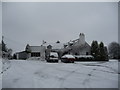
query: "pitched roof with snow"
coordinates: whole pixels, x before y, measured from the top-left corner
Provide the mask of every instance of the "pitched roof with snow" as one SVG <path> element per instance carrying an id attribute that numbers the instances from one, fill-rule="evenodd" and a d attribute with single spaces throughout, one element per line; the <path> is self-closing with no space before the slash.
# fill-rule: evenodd
<path id="1" fill-rule="evenodd" d="M 43 50 L 45 48 L 42 46 L 30 46 L 31 53 L 32 52 L 39 52 Z"/>
<path id="2" fill-rule="evenodd" d="M 64 48 L 63 43 L 46 43 L 42 45 L 47 47 L 49 45 L 53 46 L 52 47 L 52 49 L 60 49 Z"/>

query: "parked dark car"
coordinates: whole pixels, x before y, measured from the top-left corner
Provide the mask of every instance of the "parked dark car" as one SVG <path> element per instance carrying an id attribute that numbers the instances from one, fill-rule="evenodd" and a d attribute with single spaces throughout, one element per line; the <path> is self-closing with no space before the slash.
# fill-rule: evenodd
<path id="1" fill-rule="evenodd" d="M 59 61 L 58 54 L 57 52 L 50 52 L 50 54 L 46 61 L 49 62 L 58 62 Z"/>
<path id="2" fill-rule="evenodd" d="M 61 62 L 68 63 L 74 63 L 75 59 L 76 58 L 72 55 L 65 55 L 61 57 Z"/>

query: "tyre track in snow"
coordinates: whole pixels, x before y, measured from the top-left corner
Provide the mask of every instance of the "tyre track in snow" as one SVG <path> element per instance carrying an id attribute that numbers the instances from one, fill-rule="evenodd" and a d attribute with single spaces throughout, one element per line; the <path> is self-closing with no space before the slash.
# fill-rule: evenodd
<path id="1" fill-rule="evenodd" d="M 31 73 L 26 72 L 28 68 L 27 68 L 23 66 L 24 64 L 22 62 L 19 62 L 19 63 L 18 62 L 16 63 L 16 61 L 15 62 L 14 61 L 11 63 L 12 65 L 11 65 L 11 70 L 12 68 L 16 68 L 16 69 L 14 69 L 15 70 L 14 73 L 18 74 L 18 75 L 21 75 L 18 77 L 13 79 L 12 82 L 14 86 L 11 87 L 11 88 L 16 88 L 17 83 L 19 83 L 19 80 L 22 80 L 23 82 L 24 78 L 22 76 L 25 76 L 26 75 L 26 73 L 29 75 L 31 75 Z M 31 80 L 32 84 L 31 84 L 33 88 L 34 83 Z M 32 77 L 30 76 L 29 77 L 31 77 L 30 79 L 32 79 Z M 15 66 L 17 66 L 17 68 Z M 22 70 L 23 72 L 21 72 Z M 23 65 L 22 64 L 23 64 Z M 15 85 L 14 84 L 15 84 Z M 15 87 L 14 87 L 15 86 Z"/>
<path id="2" fill-rule="evenodd" d="M 118 71 L 112 67 L 111 67 L 105 64 L 109 63 L 109 64 L 113 62 L 99 62 L 97 63 L 84 64 L 82 62 L 82 65 L 89 66 L 91 66 L 102 67 L 110 69 L 110 71 L 102 70 L 97 69 L 97 70 L 110 73 L 117 74 L 118 74 Z M 112 69 L 112 73 L 111 71 Z M 102 64 L 102 65 L 101 66 L 101 64 Z M 103 65 L 104 64 L 106 65 Z"/>
<path id="3" fill-rule="evenodd" d="M 51 75 L 48 73 L 49 74 L 45 73 L 43 73 L 47 70 L 45 69 L 50 69 L 51 68 L 59 71 L 61 69 L 59 69 L 54 66 L 48 65 L 47 67 L 43 68 L 44 70 L 44 72 L 40 70 L 34 74 L 38 75 L 39 79 L 38 77 L 39 80 L 43 78 L 43 79 L 52 78 L 56 78 L 59 82 L 60 80 L 60 86 L 59 84 L 60 88 L 62 83 L 68 75 L 72 73 L 73 72 L 68 71 L 71 72 L 62 77 L 57 76 L 53 75 Z M 61 71 L 63 71 L 62 69 Z M 66 71 L 65 70 L 65 72 L 66 72 Z M 36 79 L 36 81 L 37 81 L 37 80 Z"/>
<path id="4" fill-rule="evenodd" d="M 8 60 L 5 62 L 2 61 L 2 72 L 1 70 L 0 74 L 2 74 L 8 70 L 11 66 L 11 64 L 9 60 Z"/>
<path id="5" fill-rule="evenodd" d="M 104 65 L 99 65 L 103 63 L 101 63 L 99 64 L 84 64 L 82 65 L 89 66 L 94 66 L 92 67 L 96 66 L 96 68 L 92 69 L 92 72 L 91 70 L 90 75 L 89 73 L 86 79 L 85 79 L 83 83 L 86 87 L 87 88 L 91 88 L 90 84 L 91 82 L 90 81 L 92 76 L 94 75 L 95 71 L 99 71 L 113 74 L 117 74 L 119 73 L 115 70 L 117 69 L 114 69 L 111 67 Z M 104 67 L 109 69 L 113 71 L 112 72 L 104 70 L 97 69 L 100 67 Z M 110 61 L 109 63 L 111 63 Z M 108 63 L 108 62 L 107 61 L 107 63 Z M 106 78 L 105 77 L 105 79 L 106 79 Z"/>
<path id="6" fill-rule="evenodd" d="M 42 68 L 36 68 L 38 67 L 34 68 L 36 71 L 37 72 L 33 72 L 27 73 L 31 76 L 30 77 L 32 83 L 32 87 L 37 88 L 39 88 L 37 87 L 41 85 L 40 84 L 38 85 L 36 85 L 38 80 L 40 80 L 40 78 L 36 77 L 36 75 L 41 74 L 42 74 L 41 76 L 41 78 L 44 78 L 45 74 L 44 76 L 42 73 L 42 70 L 44 70 L 48 68 L 43 65 Z M 25 67 L 19 64 L 17 65 L 21 67 L 20 68 L 26 72 L 26 70 L 29 70 L 30 69 L 28 65 L 28 67 Z M 34 65 L 35 64 L 39 64 L 40 63 L 41 66 L 41 63 L 39 62 L 36 62 L 35 60 L 35 63 L 31 63 L 34 61 L 28 61 L 31 65 L 32 64 L 33 67 Z M 42 87 L 43 86 L 41 86 L 41 87 Z"/>
<path id="7" fill-rule="evenodd" d="M 50 66 L 50 68 L 55 68 L 55 69 L 60 71 L 69 72 L 67 74 L 62 77 L 55 77 L 57 78 L 61 81 L 60 88 L 65 88 L 67 87 L 63 87 L 64 83 L 67 79 L 68 78 L 74 74 L 75 73 L 76 74 L 80 74 L 88 76 L 86 78 L 81 84 L 85 85 L 83 86 L 90 88 L 89 81 L 90 77 L 91 76 L 93 71 L 94 71 L 94 69 L 89 72 L 88 74 L 77 72 L 75 71 L 79 70 L 80 66 L 80 65 L 77 67 L 75 67 L 77 68 L 71 71 L 69 70 L 64 70 L 57 68 L 53 66 Z M 89 86 L 89 87 L 88 87 L 88 86 Z"/>
<path id="8" fill-rule="evenodd" d="M 81 65 L 89 66 L 93 66 L 94 67 L 95 66 L 94 70 L 93 68 L 92 70 L 87 76 L 85 80 L 84 80 L 82 84 L 87 88 L 91 88 L 90 83 L 91 77 L 94 77 L 92 76 L 96 77 L 98 77 L 93 75 L 95 74 L 92 74 L 96 71 L 99 71 L 113 74 L 118 74 L 117 70 L 112 68 L 112 67 L 107 66 L 106 67 L 106 63 L 108 63 L 108 62 L 101 62 L 103 63 L 99 62 L 97 63 L 93 63 L 87 64 L 83 64 Z M 109 69 L 113 71 L 109 71 L 97 69 L 100 67 L 104 67 Z M 110 63 L 112 62 L 109 62 L 109 64 Z M 105 63 L 105 65 L 102 64 L 104 64 Z M 78 65 L 80 65 L 79 63 Z M 101 63 L 102 65 L 100 65 Z M 106 78 L 105 77 L 105 79 L 106 79 Z"/>
<path id="9" fill-rule="evenodd" d="M 89 69 L 91 71 L 84 75 L 86 75 L 86 78 L 83 80 L 83 82 L 81 83 L 85 88 L 91 88 L 91 86 L 90 86 L 90 78 L 91 76 L 97 77 L 92 74 L 94 70 L 96 70 L 96 69 Z M 74 63 L 77 64 L 78 66 L 81 66 L 82 65 L 84 67 L 85 65 L 81 63 L 78 64 L 78 63 Z M 97 64 L 102 62 L 92 63 L 92 64 Z M 87 68 L 88 69 L 88 68 Z"/>
<path id="10" fill-rule="evenodd" d="M 93 72 L 97 69 L 92 69 L 88 75 L 87 73 L 87 76 L 85 80 L 84 80 L 82 84 L 86 87 L 84 88 L 91 88 L 90 84 L 90 80 L 93 75 L 94 77 Z"/>
<path id="11" fill-rule="evenodd" d="M 63 77 L 58 77 L 58 76 L 50 76 L 51 77 L 57 78 L 62 83 L 60 84 L 60 88 L 66 88 L 66 87 L 63 87 L 64 83 L 67 79 L 68 78 L 71 76 L 75 73 L 75 74 L 80 74 L 81 75 L 82 74 L 82 75 L 85 75 L 87 76 L 85 79 L 81 84 L 83 84 L 86 88 L 90 88 L 89 81 L 91 76 L 93 76 L 96 77 L 94 75 L 92 75 L 93 71 L 97 69 L 92 69 L 92 70 L 90 69 L 91 71 L 86 74 L 86 73 L 80 73 L 80 72 L 77 72 L 77 70 L 82 66 L 85 66 L 80 64 L 74 70 L 71 71 L 70 70 L 63 70 L 54 66 L 48 66 L 48 68 L 52 68 L 58 70 L 59 71 L 69 72 L 65 75 Z M 46 68 L 47 69 L 47 68 Z M 48 75 L 49 76 L 49 75 Z M 43 78 L 44 78 L 44 77 Z"/>
<path id="12" fill-rule="evenodd" d="M 118 74 L 118 71 L 112 68 L 112 67 L 100 65 L 94 65 L 86 64 L 88 65 L 84 64 L 82 65 L 91 66 L 104 67 L 112 70 L 113 72 L 103 70 L 99 70 L 101 71 L 110 73 L 117 74 Z"/>
<path id="13" fill-rule="evenodd" d="M 73 70 L 72 71 L 68 70 L 64 70 L 60 69 L 55 66 L 53 66 L 49 65 L 45 68 L 44 69 L 45 72 L 45 69 L 49 69 L 50 68 L 54 69 L 58 71 L 61 71 L 66 73 L 66 75 L 62 76 L 63 77 L 54 75 L 49 75 L 49 72 L 48 75 L 45 75 L 47 74 L 42 71 L 38 70 L 40 71 L 35 74 L 39 75 L 40 78 L 38 79 L 44 78 L 42 79 L 51 78 L 55 78 L 60 82 L 59 85 L 60 83 L 59 88 L 63 88 L 63 85 L 67 78 L 68 78 L 75 73 L 76 73 L 76 71 L 80 68 L 77 67 Z M 77 71 L 77 74 L 82 74 L 87 75 L 83 73 L 78 73 Z M 47 77 L 48 76 L 50 77 Z M 37 81 L 37 80 L 36 79 L 36 81 Z M 65 88 L 65 87 L 64 86 L 64 88 Z"/>
<path id="14" fill-rule="evenodd" d="M 69 77 L 75 73 L 75 72 L 78 68 L 74 70 L 69 72 L 69 73 L 62 77 L 65 77 L 59 80 L 61 80 L 60 88 L 65 88 L 67 87 L 63 87 L 64 83 L 67 79 Z"/>
<path id="15" fill-rule="evenodd" d="M 17 66 L 21 69 L 24 70 L 24 73 L 28 73 L 26 72 L 27 68 L 29 70 L 31 69 L 29 67 L 33 64 L 33 67 L 35 64 L 37 67 L 31 70 L 36 70 L 36 72 L 34 72 L 30 71 L 31 72 L 27 74 L 33 74 L 29 76 L 32 78 L 29 78 L 33 80 L 31 80 L 32 82 L 32 87 L 36 88 L 41 87 L 43 86 L 41 85 L 46 83 L 44 82 L 45 83 L 40 83 L 42 79 L 43 80 L 49 78 L 51 78 L 55 80 L 58 80 L 58 82 L 57 86 L 60 88 L 64 88 L 68 89 L 64 86 L 63 85 L 67 82 L 67 78 L 68 80 L 73 74 L 86 75 L 86 78 L 79 84 L 84 84 L 82 85 L 86 88 L 91 88 L 90 84 L 91 80 L 91 77 L 96 76 L 93 74 L 97 72 L 94 71 L 98 71 L 98 70 L 102 72 L 102 70 L 99 70 L 100 65 L 98 64 L 97 66 L 93 65 L 94 68 L 90 68 L 85 66 L 87 65 L 80 64 L 82 63 L 68 64 L 68 68 L 70 65 L 70 68 L 69 69 L 65 69 L 63 68 L 67 68 L 67 64 L 62 64 L 66 66 L 62 66 L 61 68 L 61 66 L 54 64 L 56 65 L 52 64 L 44 65 L 44 63 L 42 64 L 41 62 L 40 64 L 38 63 L 37 65 L 36 64 L 37 63 L 29 63 L 32 64 L 27 67 L 24 67 L 25 63 L 23 66 L 21 62 L 19 65 L 19 62 Z M 54 72 L 49 73 L 51 72 L 45 72 L 49 70 L 49 69 L 55 71 L 56 73 L 56 71 L 60 73 L 64 73 L 65 75 L 60 76 L 57 74 L 53 75 L 55 74 L 50 74 Z M 86 69 L 84 70 L 89 69 L 89 72 L 87 73 L 83 73 L 78 70 L 82 67 L 83 69 L 84 67 L 84 65 Z M 112 72 L 103 71 L 103 72 L 112 73 Z M 38 65 L 41 65 L 42 66 L 38 68 L 38 66 L 37 66 Z M 102 64 L 101 67 L 103 66 Z M 17 80 L 16 78 L 15 81 Z M 109 67 L 108 65 L 107 67 Z M 60 71 L 62 72 L 59 72 Z M 54 79 L 55 78 L 57 79 Z"/>

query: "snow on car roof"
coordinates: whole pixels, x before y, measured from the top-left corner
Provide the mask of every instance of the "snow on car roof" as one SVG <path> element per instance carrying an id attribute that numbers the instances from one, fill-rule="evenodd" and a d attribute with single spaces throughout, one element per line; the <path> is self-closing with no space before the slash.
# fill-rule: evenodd
<path id="1" fill-rule="evenodd" d="M 63 58 L 76 58 L 72 55 L 65 55 L 63 56 L 61 57 Z"/>
<path id="2" fill-rule="evenodd" d="M 51 55 L 58 57 L 58 53 L 56 52 L 50 52 L 50 56 Z"/>

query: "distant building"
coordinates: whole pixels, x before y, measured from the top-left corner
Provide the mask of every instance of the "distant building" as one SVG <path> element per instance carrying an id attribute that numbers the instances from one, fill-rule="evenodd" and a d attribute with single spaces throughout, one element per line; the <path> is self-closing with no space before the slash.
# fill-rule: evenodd
<path id="1" fill-rule="evenodd" d="M 91 53 L 90 54 L 91 50 L 91 46 L 85 41 L 85 36 L 82 32 L 81 34 L 80 32 L 79 39 L 73 41 L 72 40 L 73 44 L 68 46 L 72 49 L 71 50 L 70 53 L 74 55 L 74 54 L 81 55 L 90 55 Z"/>
<path id="2" fill-rule="evenodd" d="M 17 56 L 14 58 L 19 59 L 23 59 L 23 60 L 27 59 L 27 52 L 23 51 L 21 52 L 17 52 L 15 55 Z"/>
<path id="3" fill-rule="evenodd" d="M 47 43 L 47 42 L 44 44 L 42 45 L 45 46 L 46 50 L 47 48 L 47 47 L 52 49 L 52 51 L 57 51 L 64 48 L 64 44 L 62 43 L 56 43 L 58 42 L 54 43 Z"/>
<path id="4" fill-rule="evenodd" d="M 25 51 L 20 52 L 16 53 L 17 60 L 18 59 L 25 59 L 34 58 L 45 59 L 45 46 L 40 45 L 42 46 L 31 46 L 27 45 Z"/>
<path id="5" fill-rule="evenodd" d="M 85 41 L 85 35 L 82 33 L 80 33 L 79 38 L 75 40 L 72 40 L 65 44 L 64 45 L 64 49 L 62 49 L 62 53 L 65 54 L 63 53 L 68 53 L 74 55 L 90 55 L 91 53 L 90 54 L 91 50 L 91 46 Z"/>
<path id="6" fill-rule="evenodd" d="M 41 46 L 43 45 L 39 46 L 29 46 L 30 50 L 30 52 L 28 56 L 28 58 L 33 57 L 38 57 L 42 59 L 45 59 L 45 48 L 46 50 L 45 46 Z"/>
<path id="7" fill-rule="evenodd" d="M 79 55 L 90 55 L 90 48 L 91 48 L 89 44 L 85 41 L 85 35 L 82 33 L 81 32 L 78 39 L 67 42 L 66 44 L 60 43 L 60 41 L 58 41 L 55 43 L 48 43 L 44 41 L 42 42 L 44 43 L 40 46 L 30 46 L 28 43 L 25 49 L 25 53 L 24 51 L 22 52 L 16 53 L 19 55 L 16 57 L 22 58 L 26 58 L 26 59 L 30 58 L 34 58 L 37 57 L 35 58 L 45 59 L 46 56 L 50 54 L 51 50 L 53 53 L 53 51 L 58 53 L 59 57 L 59 59 L 62 55 L 66 54 Z"/>

